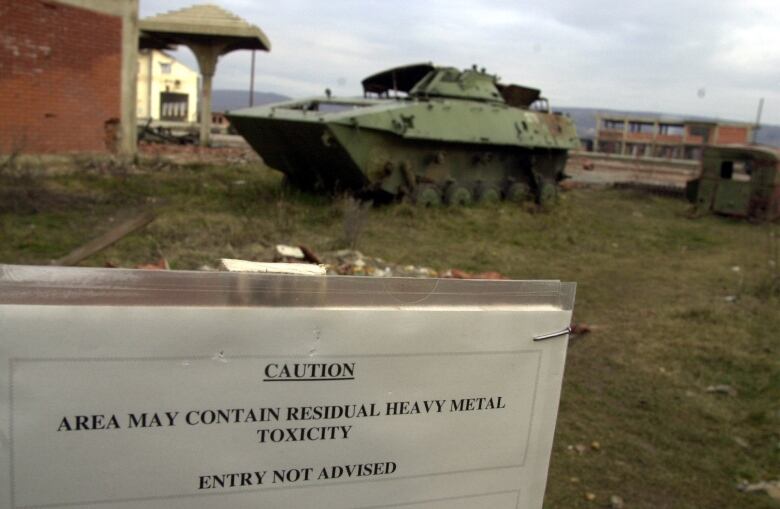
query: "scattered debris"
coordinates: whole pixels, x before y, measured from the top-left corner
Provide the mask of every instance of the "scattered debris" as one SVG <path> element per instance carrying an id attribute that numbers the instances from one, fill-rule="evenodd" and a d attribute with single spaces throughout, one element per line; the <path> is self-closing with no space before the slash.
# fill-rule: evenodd
<path id="1" fill-rule="evenodd" d="M 320 258 L 314 251 L 307 247 L 302 245 L 298 246 L 293 246 L 279 244 L 274 247 L 273 262 L 296 263 L 310 263 L 318 265 L 322 265 L 322 261 Z"/>
<path id="2" fill-rule="evenodd" d="M 746 448 L 750 448 L 750 446 L 749 442 L 745 439 L 741 437 L 733 437 L 735 443 L 741 447 Z"/>
<path id="3" fill-rule="evenodd" d="M 192 145 L 198 142 L 199 137 L 197 132 L 191 132 L 175 133 L 170 129 L 159 126 L 153 127 L 150 120 L 138 130 L 138 142 L 167 143 L 175 145 Z"/>
<path id="4" fill-rule="evenodd" d="M 591 492 L 586 492 L 584 495 L 585 500 L 590 501 L 594 501 L 596 498 L 596 494 L 595 494 Z"/>
<path id="5" fill-rule="evenodd" d="M 761 481 L 757 483 L 751 484 L 744 480 L 738 482 L 737 489 L 745 493 L 758 492 L 763 491 L 773 499 L 780 500 L 780 480 L 768 481 Z"/>
<path id="6" fill-rule="evenodd" d="M 140 140 L 138 146 L 140 155 L 146 163 L 156 167 L 160 170 L 165 170 L 179 164 L 224 164 L 241 166 L 257 162 L 261 160 L 254 150 L 240 138 L 231 136 L 229 144 L 214 140 L 215 144 L 224 145 L 205 147 L 194 145 L 184 145 L 164 143 L 151 143 Z M 237 138 L 239 143 L 233 144 L 233 138 Z"/>
<path id="7" fill-rule="evenodd" d="M 578 189 L 582 189 L 590 187 L 587 183 L 579 181 L 568 180 L 564 180 L 559 183 L 559 187 L 564 191 L 568 191 Z"/>
<path id="8" fill-rule="evenodd" d="M 397 265 L 389 263 L 382 259 L 365 256 L 359 251 L 348 249 L 325 253 L 321 256 L 304 245 L 296 246 L 279 244 L 274 247 L 272 253 L 264 255 L 273 262 L 260 262 L 226 258 L 221 260 L 218 269 L 206 264 L 200 267 L 200 271 L 212 271 L 219 270 L 235 272 L 278 273 L 309 275 L 355 275 L 381 277 L 447 278 L 464 279 L 506 279 L 503 275 L 497 272 L 470 273 L 456 269 L 440 272 L 429 267 L 410 265 Z M 160 259 L 155 263 L 136 265 L 135 269 L 158 270 L 169 270 L 168 261 L 161 255 Z M 573 334 L 583 334 L 591 331 L 588 325 L 575 325 Z M 120 265 L 109 260 L 104 266 L 115 268 Z"/>
<path id="9" fill-rule="evenodd" d="M 130 234 L 144 227 L 153 221 L 157 216 L 157 211 L 154 209 L 149 209 L 115 226 L 100 236 L 77 248 L 65 256 L 53 262 L 54 265 L 68 266 L 72 266 L 91 256 L 115 243 Z"/>
<path id="10" fill-rule="evenodd" d="M 305 262 L 305 255 L 302 249 L 296 246 L 291 246 L 279 244 L 275 246 L 273 262 L 281 262 L 288 263 Z"/>
<path id="11" fill-rule="evenodd" d="M 733 397 L 737 396 L 737 391 L 732 387 L 728 385 L 709 385 L 705 390 L 710 393 L 725 394 Z"/>
<path id="12" fill-rule="evenodd" d="M 225 271 L 234 272 L 274 273 L 279 274 L 310 275 L 325 275 L 326 271 L 325 267 L 311 264 L 295 263 L 272 263 L 256 262 L 232 259 L 220 259 L 220 269 Z"/>
<path id="13" fill-rule="evenodd" d="M 575 452 L 580 455 L 585 454 L 589 449 L 586 445 L 580 443 L 573 445 L 568 445 L 567 450 L 571 452 Z M 590 443 L 590 450 L 596 451 L 600 451 L 602 446 L 599 441 L 594 441 Z M 573 480 L 577 478 L 572 478 Z M 574 480 L 571 482 L 575 482 Z"/>
<path id="14" fill-rule="evenodd" d="M 616 495 L 612 495 L 609 500 L 609 505 L 610 509 L 623 509 L 625 506 L 624 500 L 620 496 Z"/>
<path id="15" fill-rule="evenodd" d="M 311 249 L 303 245 L 299 246 L 299 248 L 302 252 L 304 256 L 304 260 L 309 263 L 320 265 L 322 264 L 321 258 L 315 254 Z"/>
<path id="16" fill-rule="evenodd" d="M 441 277 L 457 279 L 477 279 L 498 280 L 507 279 L 501 274 L 494 271 L 479 273 L 471 273 L 456 269 L 451 269 L 443 274 Z"/>
<path id="17" fill-rule="evenodd" d="M 442 277 L 438 271 L 430 268 L 411 265 L 397 265 L 389 263 L 380 258 L 374 258 L 363 255 L 360 251 L 347 249 L 323 254 L 321 259 L 329 274 L 346 275 L 363 275 L 379 277 L 416 277 L 421 278 Z"/>
<path id="18" fill-rule="evenodd" d="M 171 270 L 168 261 L 162 256 L 157 262 L 148 264 L 140 264 L 134 267 L 137 269 L 148 270 Z"/>
<path id="19" fill-rule="evenodd" d="M 570 335 L 584 335 L 589 333 L 593 330 L 590 325 L 585 323 L 572 323 L 570 326 Z"/>
<path id="20" fill-rule="evenodd" d="M 457 269 L 452 269 L 442 272 L 429 267 L 412 265 L 399 265 L 390 263 L 380 258 L 369 257 L 357 250 L 347 249 L 324 253 L 319 255 L 309 248 L 303 245 L 296 246 L 279 244 L 274 247 L 272 258 L 273 262 L 279 262 L 297 264 L 312 264 L 324 266 L 329 275 L 355 275 L 381 277 L 447 278 L 462 279 L 483 279 L 494 280 L 507 279 L 504 275 L 494 271 L 478 273 L 471 273 Z"/>

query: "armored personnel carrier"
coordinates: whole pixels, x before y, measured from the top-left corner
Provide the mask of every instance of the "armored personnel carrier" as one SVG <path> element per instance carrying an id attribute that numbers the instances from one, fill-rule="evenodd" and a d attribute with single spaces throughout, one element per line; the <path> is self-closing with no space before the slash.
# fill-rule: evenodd
<path id="1" fill-rule="evenodd" d="M 394 68 L 363 79 L 364 97 L 352 99 L 335 98 L 330 95 L 233 111 L 227 114 L 231 124 L 262 157 L 268 165 L 284 173 L 288 182 L 296 187 L 308 190 L 347 190 L 376 199 L 408 198 L 421 205 L 464 205 L 473 201 L 532 200 L 542 205 L 550 204 L 557 196 L 557 182 L 563 179 L 568 150 L 580 146 L 576 131 L 571 119 L 551 112 L 539 90 L 511 84 L 501 84 L 497 77 L 476 68 L 462 70 L 425 63 Z"/>

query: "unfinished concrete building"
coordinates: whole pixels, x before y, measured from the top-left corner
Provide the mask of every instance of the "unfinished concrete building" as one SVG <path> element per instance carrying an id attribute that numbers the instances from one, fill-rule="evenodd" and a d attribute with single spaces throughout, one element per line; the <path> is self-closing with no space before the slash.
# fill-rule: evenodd
<path id="1" fill-rule="evenodd" d="M 710 122 L 706 121 L 673 119 L 661 117 L 597 116 L 597 126 L 593 149 L 597 152 L 640 158 L 653 158 L 701 160 L 702 146 L 709 145 L 747 144 L 753 139 L 753 125 L 744 123 Z"/>

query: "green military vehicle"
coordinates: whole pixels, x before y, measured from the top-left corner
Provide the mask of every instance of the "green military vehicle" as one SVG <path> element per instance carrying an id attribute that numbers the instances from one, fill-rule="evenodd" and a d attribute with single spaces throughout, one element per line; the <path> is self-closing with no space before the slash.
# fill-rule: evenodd
<path id="1" fill-rule="evenodd" d="M 711 211 L 720 214 L 764 220 L 773 220 L 780 217 L 780 152 L 772 148 L 756 145 L 733 145 L 729 146 L 709 146 L 704 148 L 700 176 L 688 182 L 686 188 L 687 197 L 695 206 L 698 211 L 707 212 Z"/>
<path id="2" fill-rule="evenodd" d="M 290 185 L 307 190 L 347 190 L 377 200 L 407 198 L 426 207 L 437 204 L 464 205 L 473 201 L 532 200 L 545 206 L 555 200 L 558 181 L 563 179 L 568 150 L 580 146 L 576 130 L 570 118 L 552 112 L 539 90 L 512 84 L 501 84 L 497 77 L 476 68 L 462 70 L 425 63 L 394 68 L 363 79 L 364 97 L 351 99 L 334 98 L 329 95 L 233 111 L 226 115 L 233 126 L 262 157 L 268 165 L 284 173 Z"/>

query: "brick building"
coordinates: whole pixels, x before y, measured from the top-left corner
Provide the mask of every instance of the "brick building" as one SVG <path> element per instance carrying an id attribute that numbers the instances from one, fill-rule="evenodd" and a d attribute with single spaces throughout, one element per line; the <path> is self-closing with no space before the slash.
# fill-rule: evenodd
<path id="1" fill-rule="evenodd" d="M 139 38 L 138 0 L 0 0 L 0 155 L 11 154 L 115 153 L 129 158 L 136 153 L 137 129 L 137 89 L 139 48 L 161 50 L 187 44 L 198 60 L 203 85 L 200 92 L 200 142 L 206 146 L 209 140 L 211 113 L 211 84 L 219 56 L 242 49 L 270 51 L 270 41 L 259 28 L 215 5 L 198 5 L 150 17 L 143 21 L 143 38 Z M 182 112 L 181 95 L 168 97 L 171 111 Z M 188 94 L 186 109 L 189 117 L 195 110 Z"/>
<path id="2" fill-rule="evenodd" d="M 635 157 L 648 157 L 697 160 L 701 158 L 703 145 L 747 144 L 752 141 L 754 127 L 750 124 L 668 119 L 650 117 L 598 116 L 597 127 L 593 150 L 598 152 Z"/>
<path id="3" fill-rule="evenodd" d="M 19 152 L 42 154 L 131 152 L 135 144 L 135 126 L 127 107 L 135 108 L 134 88 L 128 89 L 126 76 L 134 76 L 137 51 L 137 0 L 117 0 L 109 3 L 96 0 L 0 0 L 0 154 Z"/>

